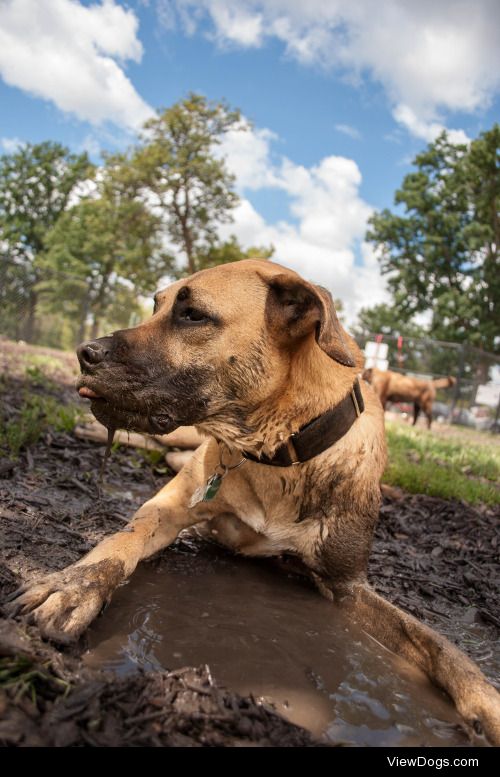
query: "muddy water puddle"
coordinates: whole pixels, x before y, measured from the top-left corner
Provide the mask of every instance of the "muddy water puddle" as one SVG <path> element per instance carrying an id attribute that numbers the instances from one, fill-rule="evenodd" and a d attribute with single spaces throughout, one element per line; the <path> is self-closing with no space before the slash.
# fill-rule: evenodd
<path id="1" fill-rule="evenodd" d="M 140 565 L 128 583 L 117 591 L 109 608 L 89 632 L 89 650 L 84 658 L 87 664 L 124 674 L 138 667 L 148 670 L 208 664 L 216 681 L 232 690 L 271 702 L 282 715 L 318 735 L 356 745 L 387 746 L 447 746 L 468 744 L 458 725 L 459 718 L 445 697 L 416 669 L 410 667 L 346 621 L 331 603 L 321 597 L 308 583 L 269 562 L 236 558 L 209 547 L 195 555 L 175 550 L 166 551 L 158 562 Z"/>

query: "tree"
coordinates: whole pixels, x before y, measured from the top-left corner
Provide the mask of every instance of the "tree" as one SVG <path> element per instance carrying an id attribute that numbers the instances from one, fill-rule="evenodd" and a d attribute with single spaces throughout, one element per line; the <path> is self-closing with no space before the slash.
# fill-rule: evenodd
<path id="1" fill-rule="evenodd" d="M 496 339 L 499 351 L 498 335 L 500 331 L 500 263 L 499 259 L 500 245 L 500 124 L 495 124 L 491 130 L 483 133 L 471 144 L 469 152 L 463 160 L 463 176 L 470 205 L 470 219 L 464 231 L 464 235 L 473 264 L 472 278 L 475 293 L 473 301 L 477 308 L 477 314 L 481 321 L 481 330 L 484 335 L 484 341 L 478 343 L 491 350 Z"/>
<path id="2" fill-rule="evenodd" d="M 371 217 L 367 239 L 372 241 L 379 250 L 382 273 L 388 274 L 388 284 L 393 294 L 393 306 L 402 322 L 410 322 L 414 313 L 431 311 L 430 335 L 442 339 L 456 341 L 468 341 L 490 350 L 498 349 L 500 345 L 494 337 L 499 328 L 499 312 L 498 247 L 499 225 L 498 208 L 500 131 L 497 124 L 491 131 L 484 133 L 468 147 L 450 143 L 445 132 L 415 159 L 416 171 L 407 175 L 395 196 L 395 204 L 404 208 L 403 215 L 386 210 Z"/>
<path id="3" fill-rule="evenodd" d="M 73 154 L 62 145 L 48 141 L 38 144 L 26 144 L 13 153 L 0 157 L 0 244 L 2 248 L 2 265 L 0 275 L 0 302 L 5 319 L 1 329 L 7 334 L 30 341 L 34 341 L 36 326 L 36 310 L 38 299 L 37 285 L 41 278 L 39 260 L 45 248 L 46 235 L 55 224 L 78 186 L 92 175 L 93 169 L 86 154 Z"/>
<path id="4" fill-rule="evenodd" d="M 353 329 L 356 335 L 375 334 L 381 334 L 399 336 L 414 337 L 416 338 L 425 336 L 425 331 L 424 327 L 417 325 L 406 317 L 400 315 L 399 310 L 395 306 L 385 303 L 381 303 L 370 308 L 363 308 L 359 311 L 357 322 Z"/>
<path id="5" fill-rule="evenodd" d="M 195 262 L 197 270 L 200 270 L 219 265 L 251 258 L 258 259 L 267 260 L 271 258 L 275 251 L 274 246 L 267 247 L 257 246 L 253 246 L 247 249 L 243 249 L 233 234 L 227 241 L 214 243 L 203 251 L 196 255 Z M 171 273 L 175 278 L 181 278 L 189 275 L 189 271 L 187 267 L 177 270 L 174 269 Z"/>
<path id="6" fill-rule="evenodd" d="M 82 200 L 63 214 L 46 238 L 47 249 L 41 263 L 45 279 L 38 286 L 44 308 L 51 312 L 64 312 L 74 323 L 74 341 L 79 342 L 85 338 L 87 323 L 90 337 L 95 338 L 103 329 L 129 325 L 131 314 L 139 310 L 138 295 L 151 293 L 155 288 L 159 278 L 170 265 L 170 258 L 162 251 L 161 220 L 148 209 L 115 157 L 112 163 L 102 170 L 96 196 Z"/>
<path id="7" fill-rule="evenodd" d="M 203 96 L 191 94 L 186 98 L 167 109 L 160 115 L 146 122 L 142 136 L 142 145 L 133 155 L 131 162 L 137 178 L 154 198 L 164 218 L 169 238 L 184 254 L 187 264 L 182 268 L 188 275 L 198 270 L 200 260 L 217 242 L 217 229 L 220 224 L 231 221 L 231 212 L 239 200 L 233 189 L 234 177 L 227 170 L 224 160 L 215 154 L 215 150 L 226 132 L 242 127 L 239 112 L 228 108 L 224 103 L 210 103 Z"/>
<path id="8" fill-rule="evenodd" d="M 337 317 L 342 324 L 345 325 L 345 307 L 343 301 L 339 298 L 334 298 L 334 305 Z"/>

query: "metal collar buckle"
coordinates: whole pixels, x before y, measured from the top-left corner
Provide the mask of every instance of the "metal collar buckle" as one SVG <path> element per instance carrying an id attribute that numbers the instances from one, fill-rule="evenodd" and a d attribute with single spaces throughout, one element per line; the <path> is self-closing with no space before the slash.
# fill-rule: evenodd
<path id="1" fill-rule="evenodd" d="M 360 417 L 361 413 L 356 395 L 354 389 L 353 389 L 350 394 L 351 398 L 352 399 L 356 414 L 357 417 Z"/>
<path id="2" fill-rule="evenodd" d="M 298 455 L 292 438 L 296 436 L 296 433 L 291 434 L 286 443 L 287 448 L 290 458 L 292 465 L 301 463 L 298 458 Z"/>

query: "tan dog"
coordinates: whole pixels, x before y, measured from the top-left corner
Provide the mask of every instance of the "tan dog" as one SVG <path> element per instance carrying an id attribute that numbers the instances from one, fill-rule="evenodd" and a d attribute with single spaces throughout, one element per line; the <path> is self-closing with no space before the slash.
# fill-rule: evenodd
<path id="1" fill-rule="evenodd" d="M 379 482 L 386 462 L 382 406 L 367 383 L 356 384 L 363 356 L 338 322 L 330 294 L 271 262 L 249 260 L 202 271 L 158 293 L 153 318 L 139 326 L 79 347 L 81 367 L 80 394 L 91 398 L 93 413 L 108 426 L 163 434 L 181 425 L 193 424 L 209 437 L 172 481 L 140 508 L 126 529 L 110 536 L 77 563 L 19 592 L 11 607 L 17 612 L 30 613 L 45 635 L 59 641 L 73 640 L 86 628 L 118 586 L 133 572 L 138 562 L 170 544 L 182 529 L 196 525 L 217 532 L 217 539 L 241 554 L 263 556 L 287 553 L 300 557 L 327 596 L 333 598 L 375 639 L 423 669 L 436 684 L 447 690 L 466 721 L 478 732 L 484 730 L 490 741 L 500 744 L 500 706 L 498 694 L 472 662 L 446 640 L 375 593 L 366 582 L 366 568 L 379 508 Z"/>
<path id="2" fill-rule="evenodd" d="M 387 402 L 414 402 L 414 414 L 413 425 L 415 425 L 422 409 L 427 419 L 427 423 L 429 430 L 432 422 L 432 411 L 437 389 L 450 387 L 456 384 L 456 378 L 449 376 L 443 379 L 423 380 L 390 371 L 383 371 L 376 368 L 369 368 L 363 372 L 363 378 L 369 382 L 379 397 L 383 407 L 385 410 Z"/>

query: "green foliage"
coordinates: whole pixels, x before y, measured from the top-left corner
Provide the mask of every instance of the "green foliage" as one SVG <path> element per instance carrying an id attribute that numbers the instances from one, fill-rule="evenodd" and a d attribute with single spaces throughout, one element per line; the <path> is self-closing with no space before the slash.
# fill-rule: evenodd
<path id="1" fill-rule="evenodd" d="M 196 255 L 195 260 L 197 270 L 201 270 L 223 264 L 252 258 L 266 260 L 271 258 L 275 250 L 273 246 L 267 248 L 260 246 L 253 246 L 245 250 L 241 246 L 235 236 L 231 236 L 228 241 L 215 243 L 200 253 Z M 182 270 L 173 270 L 172 275 L 177 278 L 186 277 L 189 273 L 188 267 L 184 267 Z"/>
<path id="2" fill-rule="evenodd" d="M 37 335 L 36 339 L 38 343 L 51 348 L 60 349 L 67 351 L 74 351 L 76 341 L 81 342 L 76 334 L 78 323 L 70 316 L 66 312 L 66 307 L 60 299 L 59 309 L 55 311 L 55 305 L 49 304 L 47 305 L 43 298 L 42 294 L 37 306 L 38 313 L 37 320 Z"/>
<path id="3" fill-rule="evenodd" d="M 39 387 L 45 387 L 49 382 L 45 373 L 41 368 L 36 365 L 26 367 L 26 375 L 29 379 L 32 385 Z"/>
<path id="4" fill-rule="evenodd" d="M 24 356 L 24 360 L 26 367 L 26 374 L 29 375 L 33 372 L 37 372 L 41 374 L 45 380 L 55 373 L 66 369 L 64 364 L 60 359 L 55 356 L 49 355 L 42 353 L 26 353 Z"/>
<path id="5" fill-rule="evenodd" d="M 27 696 L 35 706 L 37 701 L 37 694 L 42 692 L 45 697 L 48 691 L 51 695 L 67 694 L 71 688 L 70 684 L 66 681 L 53 675 L 50 670 L 49 666 L 37 666 L 26 656 L 20 655 L 6 656 L 0 658 L 0 687 L 3 691 L 7 691 L 16 703 Z"/>
<path id="6" fill-rule="evenodd" d="M 500 504 L 500 448 L 476 444 L 460 439 L 443 439 L 427 431 L 389 422 L 386 427 L 389 455 L 388 463 L 383 480 L 390 485 L 397 486 L 411 493 L 421 493 L 448 499 L 458 499 L 471 503 Z"/>
<path id="7" fill-rule="evenodd" d="M 228 108 L 224 103 L 208 102 L 205 97 L 193 93 L 146 123 L 142 137 L 142 143 L 131 159 L 131 165 L 137 179 L 154 198 L 161 211 L 170 241 L 184 253 L 187 265 L 181 269 L 189 274 L 199 269 L 198 262 L 217 242 L 217 225 L 231 220 L 231 211 L 239 201 L 234 189 L 234 177 L 228 172 L 224 160 L 213 152 L 229 130 L 243 129 L 239 112 Z"/>
<path id="8" fill-rule="evenodd" d="M 226 132 L 245 129 L 238 111 L 193 93 L 147 122 L 139 142 L 125 154 L 108 155 L 97 174 L 85 154 L 75 155 L 57 143 L 27 144 L 12 154 L 0 157 L 0 333 L 11 338 L 71 349 L 83 339 L 137 323 L 141 316 L 141 296 L 150 294 L 163 276 L 180 277 L 201 268 L 256 255 L 267 259 L 273 252 L 272 247 L 243 250 L 234 237 L 222 243 L 217 234 L 220 224 L 231 221 L 231 211 L 238 202 L 233 180 L 217 148 Z M 173 254 L 184 254 L 185 265 L 180 269 Z"/>
<path id="9" fill-rule="evenodd" d="M 380 334 L 393 335 L 397 336 L 402 335 L 416 338 L 424 336 L 425 332 L 424 328 L 408 320 L 405 316 L 401 316 L 400 311 L 395 305 L 385 303 L 381 303 L 371 308 L 362 308 L 358 315 L 358 320 L 356 324 L 353 328 L 354 334 Z"/>
<path id="10" fill-rule="evenodd" d="M 57 432 L 71 432 L 83 415 L 82 408 L 72 404 L 62 404 L 52 396 L 43 396 L 25 391 L 22 404 L 15 416 L 0 427 L 0 452 L 4 451 L 10 458 L 17 458 L 22 450 L 26 449 L 37 442 L 46 431 L 51 430 Z M 45 382 L 43 387 L 47 387 L 47 380 L 40 371 L 36 372 L 37 368 L 32 367 L 27 370 L 27 375 L 35 386 L 40 386 L 43 379 Z"/>
<path id="11" fill-rule="evenodd" d="M 0 244 L 2 248 L 0 272 L 0 307 L 1 313 L 0 330 L 3 334 L 32 341 L 36 334 L 36 309 L 38 301 L 37 284 L 42 276 L 39 261 L 45 248 L 47 235 L 67 206 L 71 196 L 79 184 L 94 173 L 86 154 L 75 155 L 58 143 L 45 142 L 38 144 L 26 144 L 13 153 L 0 157 Z"/>
<path id="12" fill-rule="evenodd" d="M 154 289 L 158 279 L 168 266 L 161 244 L 160 221 L 146 206 L 119 159 L 114 157 L 102 171 L 94 197 L 82 200 L 63 214 L 45 239 L 47 250 L 39 262 L 45 278 L 37 285 L 44 311 L 54 314 L 63 312 L 66 318 L 73 322 L 73 344 L 82 341 L 87 333 L 85 325 L 90 324 L 89 335 L 93 338 L 105 332 L 108 320 L 116 326 L 128 326 L 131 314 L 138 309 L 138 294 L 151 293 Z"/>
<path id="13" fill-rule="evenodd" d="M 485 132 L 469 146 L 451 144 L 445 132 L 414 160 L 416 171 L 407 175 L 395 196 L 396 213 L 386 209 L 370 218 L 367 239 L 374 243 L 379 253 L 382 272 L 387 275 L 389 287 L 393 295 L 393 309 L 397 310 L 397 327 L 409 326 L 415 314 L 430 310 L 432 317 L 429 332 L 434 338 L 459 342 L 466 341 L 491 351 L 500 349 L 497 336 L 500 326 L 500 279 L 498 253 L 500 242 L 500 221 L 498 201 L 500 186 L 500 125 L 495 125 L 489 132 Z"/>

